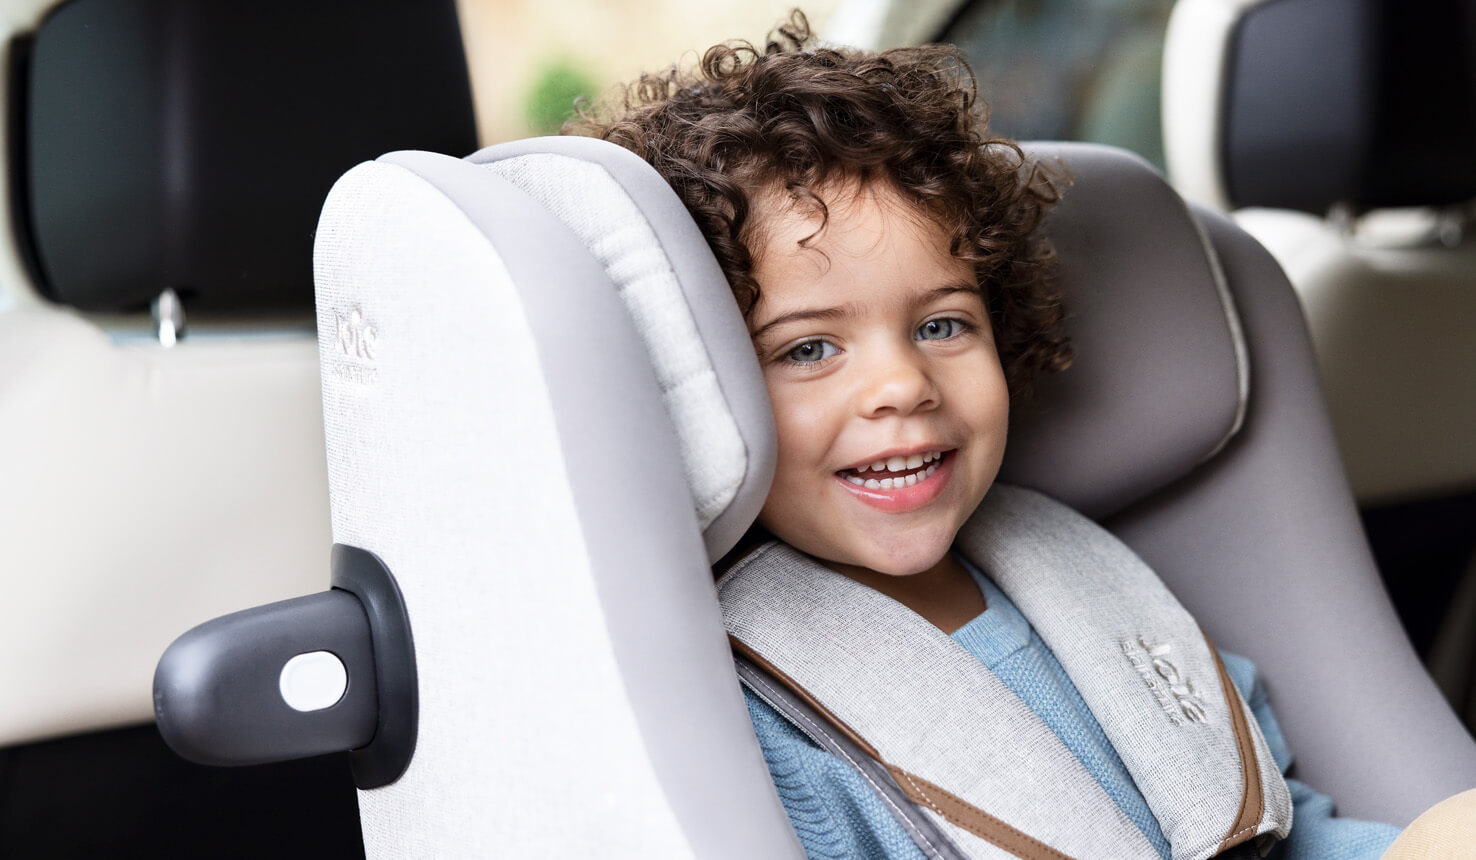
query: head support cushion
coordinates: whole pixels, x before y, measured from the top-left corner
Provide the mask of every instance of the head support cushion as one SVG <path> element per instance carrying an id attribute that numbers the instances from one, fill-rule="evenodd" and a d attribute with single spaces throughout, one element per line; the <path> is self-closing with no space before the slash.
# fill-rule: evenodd
<path id="1" fill-rule="evenodd" d="M 767 398 L 747 331 L 720 268 L 682 204 L 660 176 L 637 156 L 615 145 L 588 138 L 563 137 L 526 140 L 485 149 L 470 158 L 526 192 L 566 224 L 606 269 L 650 354 L 665 405 L 680 438 L 680 455 L 711 559 L 716 560 L 733 545 L 757 516 L 769 489 L 775 454 L 774 432 Z"/>
<path id="2" fill-rule="evenodd" d="M 1059 285 L 1067 310 L 1066 329 L 1078 353 L 1069 370 L 1039 378 L 1034 395 L 1014 407 L 1001 480 L 1037 488 L 1099 520 L 1181 477 L 1219 451 L 1241 425 L 1249 380 L 1239 323 L 1217 259 L 1183 201 L 1144 160 L 1123 151 L 1089 144 L 1028 144 L 1027 155 L 1061 163 L 1073 181 L 1042 227 L 1057 252 Z"/>
<path id="3" fill-rule="evenodd" d="M 1182 200 L 1139 158 L 1103 147 L 1039 143 L 1028 148 L 1031 156 L 1062 162 L 1075 181 L 1044 226 L 1058 253 L 1060 284 L 1068 309 L 1068 331 L 1079 351 L 1074 368 L 1038 382 L 1036 395 L 1015 407 L 1002 479 L 1044 490 L 1093 516 L 1102 517 L 1181 477 L 1221 448 L 1240 423 L 1247 383 L 1243 344 L 1218 264 Z M 682 447 L 680 453 L 712 559 L 723 555 L 755 519 L 770 485 L 775 453 L 771 413 L 746 328 L 717 263 L 679 200 L 654 170 L 630 152 L 601 141 L 579 138 L 543 138 L 490 147 L 470 159 L 500 174 L 559 217 L 605 267 L 648 348 Z"/>

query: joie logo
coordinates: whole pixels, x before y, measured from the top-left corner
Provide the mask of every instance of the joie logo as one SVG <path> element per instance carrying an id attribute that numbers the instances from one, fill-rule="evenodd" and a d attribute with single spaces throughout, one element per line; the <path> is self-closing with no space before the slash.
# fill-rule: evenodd
<path id="1" fill-rule="evenodd" d="M 375 357 L 378 335 L 377 330 L 371 325 L 367 324 L 360 309 L 355 308 L 347 316 L 335 311 L 336 339 L 339 351 L 344 355 L 372 361 Z"/>
<path id="2" fill-rule="evenodd" d="M 374 364 L 379 347 L 379 335 L 377 329 L 367 321 L 361 309 L 356 307 L 347 313 L 334 310 L 335 331 L 334 336 L 338 359 L 330 363 L 334 375 L 343 380 L 369 385 L 376 382 L 378 372 Z"/>
<path id="3" fill-rule="evenodd" d="M 1168 643 L 1152 644 L 1142 636 L 1135 640 L 1122 640 L 1121 646 L 1136 672 L 1153 694 L 1160 707 L 1174 725 L 1183 725 L 1187 722 L 1207 722 L 1207 711 L 1196 687 L 1169 658 L 1173 648 Z"/>

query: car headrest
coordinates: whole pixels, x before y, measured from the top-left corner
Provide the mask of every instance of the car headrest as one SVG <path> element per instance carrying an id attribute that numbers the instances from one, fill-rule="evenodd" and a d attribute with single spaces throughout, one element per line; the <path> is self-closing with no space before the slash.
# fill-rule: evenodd
<path id="1" fill-rule="evenodd" d="M 1045 161 L 1058 161 L 1073 179 L 1042 228 L 1056 249 L 1058 282 L 1067 311 L 1066 330 L 1078 353 L 1072 366 L 1063 372 L 1041 376 L 1031 397 L 1014 406 L 1001 480 L 1039 489 L 1095 518 L 1102 519 L 1183 477 L 1222 449 L 1243 422 L 1249 385 L 1249 370 L 1238 317 L 1218 261 L 1201 227 L 1182 200 L 1144 160 L 1125 151 L 1088 144 L 1026 144 L 1027 155 Z"/>
<path id="2" fill-rule="evenodd" d="M 521 189 L 566 224 L 606 270 L 647 347 L 667 410 L 677 430 L 682 462 L 711 560 L 716 560 L 733 547 L 758 514 L 769 489 L 776 453 L 772 416 L 748 333 L 722 272 L 684 206 L 663 179 L 640 158 L 623 148 L 590 138 L 556 137 L 531 139 L 487 148 L 469 158 Z"/>
<path id="3" fill-rule="evenodd" d="M 145 306 L 165 288 L 173 288 L 192 307 L 310 307 L 313 299 L 312 262 L 313 232 L 323 199 L 334 181 L 352 165 L 388 150 L 411 147 L 463 155 L 477 146 L 470 89 L 454 1 L 372 0 L 350 4 L 263 0 L 251 3 L 200 3 L 193 0 L 72 0 L 56 7 L 14 55 L 12 130 L 16 220 L 39 288 L 50 299 L 88 310 L 125 310 Z"/>
<path id="4" fill-rule="evenodd" d="M 1284 0 L 1246 3 L 1241 0 L 1184 0 L 1174 10 L 1165 47 L 1164 120 L 1166 150 L 1173 180 L 1190 197 L 1221 208 L 1268 207 L 1323 213 L 1337 202 L 1361 210 L 1384 207 L 1447 205 L 1476 197 L 1476 68 L 1476 11 L 1460 0 L 1435 0 L 1413 7 L 1383 0 Z"/>
<path id="5" fill-rule="evenodd" d="M 1142 160 L 1121 151 L 1090 145 L 1034 144 L 1027 149 L 1032 157 L 1062 164 L 1075 180 L 1043 227 L 1054 243 L 1078 361 L 1072 369 L 1039 382 L 1034 396 L 1015 407 L 1002 479 L 1041 489 L 1093 516 L 1103 517 L 1178 479 L 1220 450 L 1241 423 L 1248 383 L 1246 361 L 1234 310 L 1215 256 L 1181 198 Z M 491 147 L 471 157 L 542 204 L 568 226 L 607 270 L 649 351 L 681 446 L 681 456 L 712 559 L 727 551 L 755 518 L 769 487 L 774 459 L 772 420 L 748 335 L 719 267 L 679 200 L 657 173 L 632 153 L 604 142 L 581 138 L 542 138 Z"/>

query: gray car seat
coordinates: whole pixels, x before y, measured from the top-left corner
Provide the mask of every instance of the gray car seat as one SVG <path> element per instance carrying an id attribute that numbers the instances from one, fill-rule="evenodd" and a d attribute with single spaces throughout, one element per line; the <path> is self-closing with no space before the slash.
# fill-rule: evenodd
<path id="1" fill-rule="evenodd" d="M 157 718 L 170 744 L 199 761 L 241 763 L 354 747 L 366 849 L 370 857 L 442 855 L 779 857 L 800 855 L 747 720 L 720 621 L 708 566 L 734 544 L 761 504 L 772 471 L 773 431 L 746 331 L 715 262 L 673 192 L 636 156 L 596 140 L 556 138 L 497 146 L 466 159 L 398 152 L 355 168 L 330 193 L 317 234 L 317 296 L 337 582 L 342 589 L 210 622 L 175 643 L 156 673 Z M 1093 145 L 1031 144 L 1031 155 L 1061 162 L 1074 182 L 1044 228 L 1055 243 L 1079 359 L 1014 413 L 1003 479 L 1044 490 L 1106 524 L 1152 564 L 1220 646 L 1253 658 L 1262 670 L 1303 779 L 1333 796 L 1345 814 L 1403 823 L 1439 799 L 1476 784 L 1476 749 L 1411 652 L 1374 571 L 1327 426 L 1300 311 L 1279 269 L 1259 246 L 1220 215 L 1190 208 L 1139 158 Z M 283 701 L 293 657 L 328 650 L 327 670 L 300 711 Z"/>

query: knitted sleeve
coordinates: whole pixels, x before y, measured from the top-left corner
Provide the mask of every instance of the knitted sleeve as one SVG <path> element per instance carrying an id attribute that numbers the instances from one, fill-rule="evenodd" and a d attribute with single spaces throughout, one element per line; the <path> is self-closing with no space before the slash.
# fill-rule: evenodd
<path id="1" fill-rule="evenodd" d="M 745 688 L 745 697 L 753 724 L 780 799 L 807 855 L 812 860 L 925 860 L 924 856 L 885 807 L 882 800 L 853 769 L 814 744 L 772 708 Z"/>

